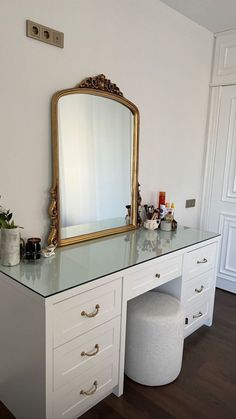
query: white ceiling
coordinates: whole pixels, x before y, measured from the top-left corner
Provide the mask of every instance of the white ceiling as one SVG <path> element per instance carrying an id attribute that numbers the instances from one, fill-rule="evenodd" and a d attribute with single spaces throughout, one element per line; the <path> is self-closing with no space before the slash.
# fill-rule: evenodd
<path id="1" fill-rule="evenodd" d="M 236 0 L 161 0 L 162 2 L 176 10 L 197 23 L 202 26 L 206 28 L 214 33 L 230 29 L 236 28 Z"/>

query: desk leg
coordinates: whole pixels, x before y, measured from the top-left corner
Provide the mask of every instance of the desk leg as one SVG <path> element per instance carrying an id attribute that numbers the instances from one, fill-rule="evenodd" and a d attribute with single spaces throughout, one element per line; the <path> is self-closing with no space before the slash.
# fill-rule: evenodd
<path id="1" fill-rule="evenodd" d="M 121 320 L 120 341 L 120 347 L 119 364 L 118 385 L 113 389 L 113 393 L 118 397 L 119 397 L 123 394 L 124 386 L 124 375 L 125 355 L 125 351 L 126 333 L 126 329 L 127 309 L 127 301 L 128 300 L 124 299 L 124 294 L 122 299 Z"/>

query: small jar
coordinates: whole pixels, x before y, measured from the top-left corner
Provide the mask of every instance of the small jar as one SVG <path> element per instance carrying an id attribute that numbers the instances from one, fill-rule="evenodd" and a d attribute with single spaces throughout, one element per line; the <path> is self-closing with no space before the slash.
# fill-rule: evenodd
<path id="1" fill-rule="evenodd" d="M 35 260 L 40 259 L 41 255 L 41 244 L 40 246 L 41 239 L 39 238 L 29 238 L 27 241 L 25 248 L 25 259 L 28 260 Z"/>
<path id="2" fill-rule="evenodd" d="M 161 230 L 166 231 L 171 231 L 172 229 L 172 222 L 170 221 L 163 221 L 165 220 L 161 221 L 160 228 Z"/>

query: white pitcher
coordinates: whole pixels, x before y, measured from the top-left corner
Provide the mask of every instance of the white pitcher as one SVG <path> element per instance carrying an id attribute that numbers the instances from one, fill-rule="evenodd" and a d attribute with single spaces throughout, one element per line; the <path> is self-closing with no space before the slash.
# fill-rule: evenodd
<path id="1" fill-rule="evenodd" d="M 1 259 L 1 264 L 5 266 L 12 266 L 17 265 L 20 261 L 20 232 L 18 227 L 10 229 L 2 228 L 1 231 L 1 241 L 0 245 L 1 249 L 0 251 Z"/>

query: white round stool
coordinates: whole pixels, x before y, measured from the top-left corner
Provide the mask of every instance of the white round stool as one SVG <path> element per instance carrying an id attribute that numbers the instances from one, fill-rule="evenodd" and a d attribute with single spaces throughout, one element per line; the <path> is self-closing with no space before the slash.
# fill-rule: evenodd
<path id="1" fill-rule="evenodd" d="M 148 292 L 128 302 L 127 314 L 126 349 L 125 374 L 133 380 L 141 384 L 152 386 L 158 386 L 167 384 L 176 379 L 180 372 L 182 363 L 183 347 L 184 311 L 179 301 L 173 297 L 159 292 Z"/>

